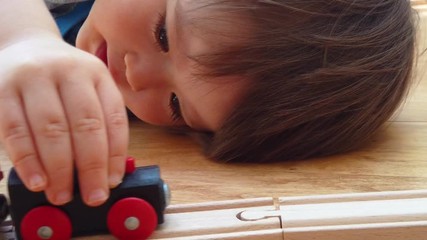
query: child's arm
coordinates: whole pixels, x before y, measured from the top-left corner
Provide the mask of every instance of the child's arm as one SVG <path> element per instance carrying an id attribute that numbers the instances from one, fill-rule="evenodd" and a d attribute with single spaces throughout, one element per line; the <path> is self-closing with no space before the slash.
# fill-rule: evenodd
<path id="1" fill-rule="evenodd" d="M 73 167 L 74 163 L 78 171 L 82 195 L 86 203 L 93 205 L 102 204 L 109 192 L 109 186 L 117 185 L 123 175 L 128 141 L 128 129 L 126 113 L 122 97 L 104 64 L 94 56 L 73 47 L 62 41 L 56 26 L 42 0 L 0 0 L 0 95 L 0 139 L 9 155 L 19 175 L 27 187 L 34 191 L 45 190 L 49 200 L 55 204 L 63 204 L 71 199 Z"/>
<path id="2" fill-rule="evenodd" d="M 31 36 L 40 36 L 47 35 L 51 37 L 55 37 L 60 38 L 58 30 L 43 1 L 39 0 L 22 0 L 14 1 L 0 0 L 1 7 L 0 12 L 0 32 L 2 33 L 0 36 L 0 49 L 16 41 L 26 39 Z"/>

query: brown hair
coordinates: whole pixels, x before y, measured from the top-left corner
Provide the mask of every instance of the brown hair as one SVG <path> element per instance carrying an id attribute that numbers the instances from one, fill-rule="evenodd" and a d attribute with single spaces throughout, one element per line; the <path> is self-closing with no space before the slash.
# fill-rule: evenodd
<path id="1" fill-rule="evenodd" d="M 220 46 L 220 51 L 207 55 L 193 57 L 197 63 L 206 70 L 202 73 L 207 76 L 242 75 L 250 80 L 251 88 L 219 131 L 209 134 L 201 134 L 205 151 L 212 158 L 225 161 L 269 161 L 306 158 L 333 154 L 350 150 L 359 146 L 375 133 L 378 128 L 393 115 L 407 93 L 410 83 L 415 53 L 415 15 L 408 0 L 316 0 L 310 1 L 290 0 L 207 0 L 202 8 L 210 8 L 231 13 L 240 13 L 244 16 L 246 23 L 239 27 L 250 26 L 251 34 L 238 46 Z"/>

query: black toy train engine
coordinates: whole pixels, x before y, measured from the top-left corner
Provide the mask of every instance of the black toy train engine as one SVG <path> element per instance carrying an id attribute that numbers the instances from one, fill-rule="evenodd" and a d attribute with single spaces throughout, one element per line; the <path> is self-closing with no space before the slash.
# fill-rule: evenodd
<path id="1" fill-rule="evenodd" d="M 43 192 L 30 192 L 23 184 L 13 169 L 10 173 L 8 181 L 8 186 L 10 202 L 10 213 L 16 229 L 17 238 L 26 240 L 41 239 L 67 239 L 78 236 L 110 233 L 119 239 L 147 239 L 159 224 L 163 223 L 163 213 L 170 199 L 170 193 L 167 185 L 160 177 L 160 171 L 158 166 L 134 167 L 134 160 L 130 157 L 127 161 L 126 174 L 121 184 L 112 190 L 107 202 L 97 207 L 90 207 L 84 204 L 79 193 L 77 180 L 74 189 L 74 197 L 72 201 L 62 206 L 51 205 L 47 200 Z"/>

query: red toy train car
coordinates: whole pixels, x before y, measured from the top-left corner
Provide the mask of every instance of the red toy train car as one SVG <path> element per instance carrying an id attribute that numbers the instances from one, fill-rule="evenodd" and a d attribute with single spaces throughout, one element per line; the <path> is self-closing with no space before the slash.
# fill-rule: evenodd
<path id="1" fill-rule="evenodd" d="M 139 240 L 148 238 L 158 225 L 164 222 L 163 213 L 170 199 L 170 194 L 168 186 L 160 177 L 160 171 L 158 166 L 134 167 L 133 159 L 129 158 L 127 164 L 127 173 L 119 186 L 111 190 L 111 194 L 107 202 L 97 207 L 89 207 L 82 202 L 76 183 L 73 201 L 61 206 L 56 206 L 49 204 L 43 192 L 30 192 L 23 184 L 13 169 L 9 174 L 8 187 L 10 202 L 10 214 L 16 230 L 17 238 L 25 240 L 60 240 L 78 236 L 110 233 L 119 239 L 134 240 Z"/>

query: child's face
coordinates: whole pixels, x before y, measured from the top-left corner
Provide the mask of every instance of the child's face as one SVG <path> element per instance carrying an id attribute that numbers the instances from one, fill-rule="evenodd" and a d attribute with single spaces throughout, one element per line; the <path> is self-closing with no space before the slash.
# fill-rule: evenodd
<path id="1" fill-rule="evenodd" d="M 244 93 L 246 82 L 238 77 L 223 77 L 209 81 L 195 79 L 192 75 L 194 63 L 186 56 L 190 55 L 208 53 L 212 46 L 198 36 L 192 31 L 191 26 L 185 26 L 177 19 L 183 19 L 192 1 L 188 0 L 101 0 L 95 2 L 91 13 L 80 32 L 77 41 L 77 47 L 96 55 L 104 60 L 122 93 L 127 105 L 138 117 L 147 122 L 158 125 L 189 125 L 192 129 L 214 131 L 221 127 L 224 120 L 232 110 Z"/>

